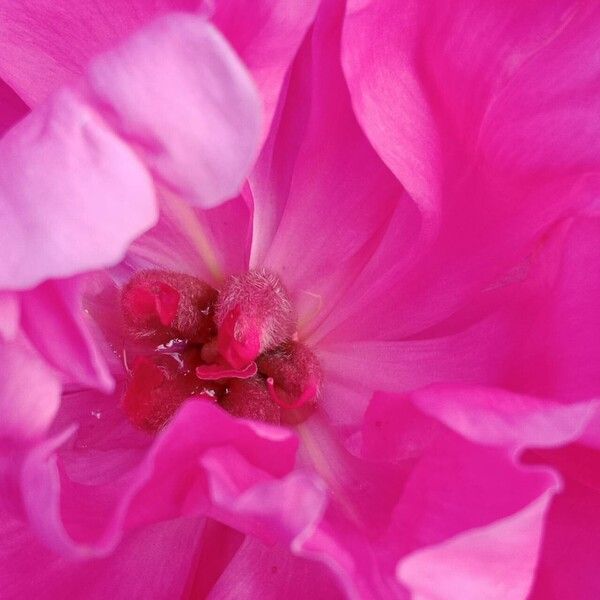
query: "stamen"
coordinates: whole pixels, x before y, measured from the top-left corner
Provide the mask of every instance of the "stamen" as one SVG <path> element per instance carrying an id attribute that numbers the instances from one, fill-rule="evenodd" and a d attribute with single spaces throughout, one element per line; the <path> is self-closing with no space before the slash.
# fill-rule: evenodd
<path id="1" fill-rule="evenodd" d="M 254 271 L 227 279 L 219 293 L 206 283 L 191 275 L 159 270 L 147 270 L 136 273 L 121 291 L 121 307 L 127 334 L 123 343 L 123 359 L 128 382 L 122 402 L 123 410 L 137 427 L 153 432 L 163 427 L 187 398 L 201 396 L 216 402 L 234 416 L 290 425 L 302 423 L 314 412 L 320 391 L 321 371 L 316 357 L 309 348 L 297 340 L 295 312 L 278 277 L 266 271 Z"/>
<path id="2" fill-rule="evenodd" d="M 131 335 L 135 338 L 147 338 L 156 343 L 163 343 L 175 338 L 186 339 L 195 343 L 204 343 L 216 333 L 212 315 L 212 308 L 217 296 L 216 290 L 195 277 L 185 274 L 159 270 L 145 270 L 135 274 L 122 290 L 121 301 L 123 317 Z"/>
<path id="3" fill-rule="evenodd" d="M 269 350 L 290 339 L 296 328 L 296 316 L 288 295 L 279 278 L 266 270 L 261 270 L 230 277 L 226 280 L 221 290 L 215 311 L 215 320 L 219 330 L 219 352 L 233 366 L 240 368 L 257 357 L 261 353 Z"/>
<path id="4" fill-rule="evenodd" d="M 223 408 L 236 417 L 253 419 L 265 422 L 279 424 L 280 422 L 280 409 L 276 404 L 272 402 L 267 391 L 264 381 L 259 378 L 252 378 L 243 380 L 237 379 L 231 380 L 227 390 L 220 403 Z"/>

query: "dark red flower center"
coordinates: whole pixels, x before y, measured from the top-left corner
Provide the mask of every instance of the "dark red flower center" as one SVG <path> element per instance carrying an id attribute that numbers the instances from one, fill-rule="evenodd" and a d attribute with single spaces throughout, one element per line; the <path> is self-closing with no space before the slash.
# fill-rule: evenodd
<path id="1" fill-rule="evenodd" d="M 216 403 L 235 416 L 275 423 L 297 423 L 308 417 L 313 410 L 321 388 L 321 371 L 316 357 L 307 346 L 295 340 L 296 316 L 288 295 L 279 278 L 268 271 L 253 271 L 227 278 L 219 291 L 193 276 L 168 271 L 148 270 L 135 274 L 121 291 L 121 306 L 127 334 L 127 341 L 124 353 L 128 379 L 122 403 L 124 410 L 134 425 L 155 432 L 168 421 L 183 401 L 192 396 L 199 396 Z"/>

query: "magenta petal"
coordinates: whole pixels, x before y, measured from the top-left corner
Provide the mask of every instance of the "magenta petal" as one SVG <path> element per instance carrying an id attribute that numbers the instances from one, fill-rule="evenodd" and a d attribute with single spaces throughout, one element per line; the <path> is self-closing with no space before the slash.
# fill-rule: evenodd
<path id="1" fill-rule="evenodd" d="M 278 600 L 284 598 L 291 600 L 303 600 L 307 598 L 334 600 L 340 600 L 345 597 L 330 571 L 322 564 L 294 556 L 287 548 L 279 546 L 270 547 L 251 537 L 247 537 L 207 596 L 208 600 L 224 600 L 234 598 L 238 600 Z"/>
<path id="2" fill-rule="evenodd" d="M 301 330 L 306 330 L 311 320 L 324 318 L 351 281 L 355 278 L 376 247 L 397 202 L 408 202 L 401 187 L 373 150 L 356 121 L 339 62 L 339 42 L 342 13 L 331 3 L 323 3 L 320 8 L 313 28 L 299 51 L 270 136 L 250 180 L 254 204 L 254 213 L 251 266 L 264 265 L 279 273 L 294 296 L 301 315 Z M 307 301 L 314 305 L 305 309 Z"/>
<path id="3" fill-rule="evenodd" d="M 546 493 L 516 514 L 485 527 L 469 531 L 436 546 L 415 552 L 400 562 L 397 569 L 398 577 L 411 591 L 415 598 L 443 598 L 447 600 L 520 600 L 528 595 L 535 570 L 546 513 L 552 496 Z"/>
<path id="4" fill-rule="evenodd" d="M 357 117 L 377 151 L 422 210 L 424 244 L 415 267 L 400 280 L 390 280 L 367 296 L 344 326 L 359 339 L 369 331 L 381 336 L 411 335 L 453 313 L 470 294 L 490 282 L 515 259 L 533 250 L 537 237 L 558 218 L 598 196 L 599 85 L 596 74 L 600 66 L 596 48 L 600 12 L 595 4 L 570 1 L 511 3 L 501 9 L 487 2 L 466 3 L 451 9 L 445 4 L 409 1 L 399 11 L 395 1 L 348 2 L 342 49 L 344 67 Z M 381 314 L 369 314 L 368 309 L 379 295 Z"/>
<path id="5" fill-rule="evenodd" d="M 240 61 L 217 30 L 200 17 L 178 14 L 159 19 L 127 40 L 116 49 L 102 55 L 91 63 L 87 78 L 93 100 L 116 130 L 136 147 L 146 163 L 163 184 L 193 202 L 206 207 L 214 206 L 237 194 L 255 156 L 261 129 L 261 112 L 259 99 L 253 84 Z"/>
<path id="6" fill-rule="evenodd" d="M 46 431 L 53 419 L 59 407 L 61 387 L 58 378 L 23 337 L 19 337 L 10 342 L 0 342 L 0 437 L 17 440 L 29 439 L 38 437 Z"/>
<path id="7" fill-rule="evenodd" d="M 600 361 L 600 337 L 596 334 L 600 329 L 600 272 L 593 266 L 600 263 L 600 218 L 581 218 L 567 222 L 555 231 L 541 253 L 540 267 L 552 283 L 545 289 L 542 297 L 530 308 L 525 317 L 527 323 L 522 339 L 513 357 L 513 367 L 509 381 L 511 387 L 530 393 L 572 401 L 600 396 L 600 370 L 595 367 Z"/>
<path id="8" fill-rule="evenodd" d="M 0 520 L 1 541 L 0 546 L 0 570 L 4 576 L 0 580 L 0 596 L 7 600 L 20 600 L 24 598 L 38 598 L 42 589 L 46 600 L 62 600 L 66 597 L 76 600 L 127 600 L 135 598 L 152 598 L 158 600 L 169 600 L 183 593 L 189 573 L 194 567 L 195 551 L 202 534 L 202 525 L 199 520 L 183 519 L 156 524 L 136 531 L 127 536 L 111 556 L 101 559 L 90 559 L 83 561 L 68 561 L 44 547 L 23 524 L 3 513 Z M 165 560 L 176 556 L 178 560 Z"/>
<path id="9" fill-rule="evenodd" d="M 152 183 L 138 158 L 102 121 L 71 92 L 63 91 L 19 123 L 0 140 L 0 193 L 3 209 L 0 213 L 0 228 L 4 233 L 4 253 L 0 271 L 0 288 L 10 289 L 29 288 L 48 278 L 64 277 L 119 262 L 131 240 L 154 223 L 156 214 Z"/>
<path id="10" fill-rule="evenodd" d="M 598 493 L 600 453 L 577 444 L 573 444 L 564 448 L 558 448 L 530 457 L 537 462 L 548 462 L 559 469 L 565 480 L 565 490 L 555 498 L 548 512 L 540 559 L 531 598 L 537 600 L 566 597 L 583 599 L 597 594 L 600 590 L 600 583 L 595 565 L 600 557 L 600 547 L 598 543 L 600 532 L 600 497 Z"/>
<path id="11" fill-rule="evenodd" d="M 83 311 L 82 300 L 82 290 L 86 280 L 76 278 L 72 279 L 46 282 L 22 295 L 22 326 L 31 341 L 50 364 L 63 374 L 63 381 L 96 388 L 109 393 L 114 386 L 114 382 L 97 347 L 97 343 L 90 332 L 91 322 L 86 322 L 87 316 Z"/>
<path id="12" fill-rule="evenodd" d="M 221 30 L 238 53 L 251 73 L 260 91 L 265 107 L 267 126 L 270 125 L 271 119 L 275 110 L 284 78 L 306 31 L 313 20 L 318 4 L 317 0 L 217 0 L 211 17 L 216 26 Z"/>
<path id="13" fill-rule="evenodd" d="M 0 137 L 8 129 L 13 126 L 16 122 L 27 114 L 28 108 L 15 92 L 0 78 Z"/>

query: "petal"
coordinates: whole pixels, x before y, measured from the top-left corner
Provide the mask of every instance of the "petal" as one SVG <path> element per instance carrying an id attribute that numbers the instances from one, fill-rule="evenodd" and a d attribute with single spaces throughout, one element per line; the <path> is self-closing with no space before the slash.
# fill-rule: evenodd
<path id="1" fill-rule="evenodd" d="M 97 108 L 120 134 L 134 145 L 152 171 L 165 186 L 189 200 L 209 208 L 237 194 L 256 154 L 261 128 L 261 114 L 259 98 L 247 72 L 221 35 L 202 18 L 179 14 L 161 18 L 128 39 L 125 43 L 95 59 L 89 67 L 87 81 L 92 99 Z"/>
<path id="2" fill-rule="evenodd" d="M 200 520 L 182 519 L 161 523 L 138 530 L 127 536 L 110 557 L 83 561 L 67 561 L 43 547 L 24 525 L 7 515 L 2 515 L 1 523 L 2 539 L 0 546 L 0 595 L 8 600 L 39 597 L 41 589 L 45 598 L 58 600 L 67 597 L 77 600 L 101 600 L 108 597 L 118 600 L 146 597 L 167 600 L 180 595 L 184 588 L 189 571 L 193 566 L 195 550 L 202 532 Z M 168 560 L 176 555 L 177 561 Z"/>
<path id="3" fill-rule="evenodd" d="M 374 391 L 403 392 L 438 382 L 498 383 L 502 380 L 512 347 L 509 325 L 503 314 L 495 314 L 457 333 L 446 336 L 393 342 L 369 341 L 328 343 L 324 341 L 317 345 L 316 351 L 324 372 L 324 392 L 321 404 L 326 412 L 333 417 L 340 410 L 347 423 L 359 423 Z M 341 386 L 346 390 L 345 397 L 339 397 L 334 389 Z"/>
<path id="4" fill-rule="evenodd" d="M 528 445 L 539 447 L 562 445 L 580 437 L 598 413 L 599 404 L 595 401 L 583 402 L 566 405 L 555 402 L 517 394 L 500 389 L 447 384 L 441 384 L 412 393 L 411 399 L 421 410 L 437 419 L 467 438 L 482 444 L 504 445 L 517 448 Z"/>
<path id="5" fill-rule="evenodd" d="M 251 600 L 258 598 L 265 600 L 277 600 L 281 598 L 300 600 L 309 597 L 336 600 L 344 598 L 334 578 L 327 568 L 319 563 L 296 557 L 286 548 L 278 547 L 267 547 L 258 540 L 247 537 L 215 585 L 207 596 L 208 600 L 223 600 L 228 599 Z"/>
<path id="6" fill-rule="evenodd" d="M 307 300 L 318 298 L 320 319 L 324 317 L 373 252 L 397 202 L 406 201 L 401 188 L 374 152 L 359 128 L 351 109 L 339 62 L 340 11 L 326 3 L 321 8 L 310 36 L 302 46 L 290 76 L 286 96 L 275 119 L 275 125 L 250 182 L 254 203 L 254 224 L 251 266 L 265 266 L 279 273 L 296 300 L 300 312 L 307 322 L 314 319 L 304 307 Z"/>
<path id="7" fill-rule="evenodd" d="M 536 579 L 530 598 L 537 600 L 566 597 L 584 598 L 596 595 L 600 590 L 600 584 L 595 566 L 599 557 L 598 536 L 600 532 L 599 510 L 600 506 L 600 497 L 598 493 L 599 453 L 579 445 L 570 446 L 539 453 L 531 457 L 536 462 L 548 463 L 558 468 L 565 479 L 565 490 L 556 497 L 549 508 Z"/>
<path id="8" fill-rule="evenodd" d="M 0 74 L 31 107 L 42 101 L 58 88 L 83 72 L 83 66 L 96 54 L 106 50 L 139 27 L 165 11 L 181 9 L 195 9 L 197 2 L 190 0 L 159 0 L 149 3 L 144 0 L 133 0 L 129 2 L 99 2 L 95 0 L 62 0 L 60 6 L 50 0 L 34 1 L 30 0 L 4 1 L 0 2 L 0 37 L 2 41 L 2 51 L 0 61 Z"/>
<path id="9" fill-rule="evenodd" d="M 59 407 L 61 387 L 58 378 L 35 351 L 22 335 L 10 342 L 0 342 L 0 363 L 2 367 L 0 371 L 0 438 L 4 437 L 15 440 L 32 439 L 39 437 L 47 430 Z"/>
<path id="10" fill-rule="evenodd" d="M 375 148 L 421 208 L 424 240 L 421 256 L 410 273 L 391 279 L 367 296 L 345 324 L 346 332 L 363 338 L 367 330 L 382 336 L 408 335 L 429 326 L 456 310 L 470 294 L 495 278 L 501 270 L 532 249 L 535 238 L 559 216 L 597 195 L 598 147 L 598 57 L 595 51 L 599 12 L 594 3 L 558 2 L 548 11 L 545 3 L 513 3 L 501 11 L 483 1 L 449 9 L 443 3 L 425 4 L 411 1 L 399 12 L 394 2 L 356 2 L 349 3 L 343 41 L 343 61 L 357 117 Z M 374 315 L 366 310 L 379 295 L 380 313 Z"/>
<path id="11" fill-rule="evenodd" d="M 58 87 L 82 73 L 85 66 L 93 56 L 108 49 L 156 17 L 168 11 L 197 11 L 198 5 L 224 34 L 252 73 L 261 93 L 266 110 L 268 127 L 277 102 L 284 77 L 306 30 L 312 21 L 318 3 L 314 0 L 280 0 L 276 1 L 226 0 L 198 2 L 194 0 L 158 0 L 151 3 L 141 0 L 124 3 L 114 0 L 99 2 L 95 0 L 63 0 L 59 10 L 53 2 L 21 0 L 17 2 L 0 2 L 0 35 L 3 51 L 0 57 L 0 76 L 6 77 L 30 105 L 37 104 Z"/>
<path id="12" fill-rule="evenodd" d="M 4 256 L 0 270 L 0 288 L 9 289 L 30 288 L 48 278 L 68 276 L 119 262 L 131 240 L 153 224 L 156 214 L 152 183 L 140 161 L 130 149 L 106 127 L 104 123 L 71 92 L 64 91 L 21 121 L 0 140 L 0 228 L 4 233 Z"/>
<path id="13" fill-rule="evenodd" d="M 513 366 L 508 383 L 511 387 L 525 392 L 572 401 L 600 396 L 600 374 L 596 366 L 600 360 L 600 340 L 596 334 L 600 327 L 600 315 L 597 309 L 600 298 L 600 276 L 595 266 L 600 260 L 600 219 L 582 217 L 566 223 L 552 237 L 540 252 L 540 268 L 548 272 L 546 288 L 542 298 L 526 309 L 525 318 L 528 324 L 523 328 L 522 339 L 513 357 Z M 558 244 L 559 252 L 551 247 Z"/>
<path id="14" fill-rule="evenodd" d="M 443 598 L 449 600 L 477 600 L 484 598 L 491 600 L 518 600 L 528 596 L 535 570 L 546 511 L 551 497 L 549 493 L 543 495 L 517 514 L 489 526 L 470 531 L 439 545 L 416 552 L 400 562 L 397 569 L 398 577 L 411 590 L 413 597 L 422 600 L 437 600 Z"/>
<path id="15" fill-rule="evenodd" d="M 14 338 L 18 330 L 20 318 L 20 303 L 17 294 L 9 292 L 0 292 L 0 337 L 6 340 L 10 340 Z"/>
<path id="16" fill-rule="evenodd" d="M 318 5 L 317 0 L 216 0 L 211 19 L 227 38 L 238 53 L 250 71 L 260 91 L 265 106 L 267 131 L 277 104 L 284 78 L 306 31 L 312 22 Z"/>
<path id="17" fill-rule="evenodd" d="M 578 439 L 590 421 L 593 411 L 574 406 L 569 414 L 550 406 L 543 411 L 539 403 L 498 393 L 495 402 L 481 402 L 477 392 L 461 394 L 452 405 L 448 385 L 439 393 L 443 401 L 436 404 L 435 387 L 406 397 L 376 393 L 365 416 L 363 430 L 351 445 L 356 456 L 351 456 L 313 419 L 300 426 L 300 435 L 313 464 L 332 492 L 332 502 L 311 535 L 294 547 L 303 556 L 320 559 L 334 570 L 350 598 L 402 597 L 409 589 L 418 598 L 500 597 L 505 585 L 524 594 L 533 581 L 545 516 L 551 497 L 560 490 L 559 478 L 550 468 L 521 463 L 517 451 L 528 445 L 561 445 Z M 450 581 L 446 561 L 455 567 L 450 584 L 443 583 L 445 577 Z M 443 592 L 436 596 L 430 582 L 436 581 Z M 522 559 L 516 569 L 513 558 L 515 553 Z M 440 410 L 438 404 L 449 405 L 446 412 Z"/>
<path id="18" fill-rule="evenodd" d="M 85 283 L 83 279 L 76 278 L 64 280 L 46 282 L 22 295 L 22 327 L 36 348 L 53 367 L 63 374 L 65 383 L 75 383 L 85 386 L 94 387 L 109 393 L 114 388 L 114 382 L 97 347 L 97 343 L 90 330 L 91 322 L 86 322 L 86 317 L 82 305 L 82 294 Z"/>
<path id="19" fill-rule="evenodd" d="M 15 92 L 0 78 L 0 137 L 8 129 L 14 125 L 17 121 L 27 114 L 28 108 Z"/>

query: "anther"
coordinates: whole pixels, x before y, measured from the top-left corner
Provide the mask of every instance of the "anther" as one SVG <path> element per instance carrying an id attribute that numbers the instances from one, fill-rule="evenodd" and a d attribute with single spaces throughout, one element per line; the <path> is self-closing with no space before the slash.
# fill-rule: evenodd
<path id="1" fill-rule="evenodd" d="M 265 270 L 261 270 L 230 277 L 226 280 L 219 295 L 215 312 L 215 320 L 218 327 L 218 350 L 225 361 L 234 368 L 242 368 L 255 359 L 262 353 L 271 349 L 291 338 L 296 328 L 296 317 L 287 292 L 277 276 Z"/>
<path id="2" fill-rule="evenodd" d="M 155 343 L 167 342 L 175 337 L 202 344 L 215 334 L 212 312 L 212 307 L 216 299 L 217 292 L 206 283 L 190 275 L 160 270 L 146 270 L 135 274 L 122 290 L 121 303 L 123 317 L 132 337 L 150 340 Z"/>

